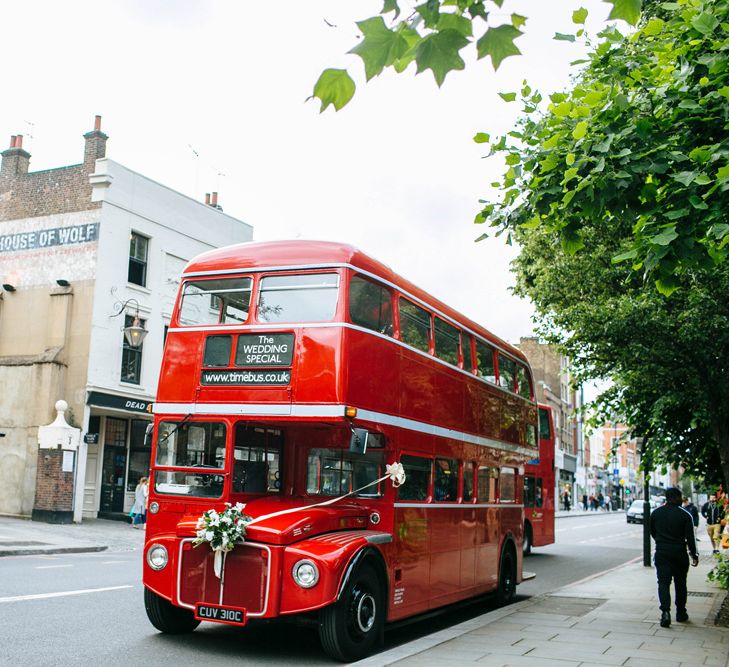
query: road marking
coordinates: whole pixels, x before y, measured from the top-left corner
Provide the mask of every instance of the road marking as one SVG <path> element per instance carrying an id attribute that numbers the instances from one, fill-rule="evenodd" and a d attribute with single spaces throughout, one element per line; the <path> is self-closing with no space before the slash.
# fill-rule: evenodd
<path id="1" fill-rule="evenodd" d="M 125 564 L 131 561 L 123 560 L 113 560 L 111 561 L 103 561 L 99 564 Z"/>
<path id="2" fill-rule="evenodd" d="M 121 585 L 123 586 L 108 587 L 93 589 L 84 589 L 52 593 L 26 595 L 22 596 L 6 597 L 0 598 L 0 603 L 33 600 L 76 595 L 132 588 L 132 585 Z"/>
<path id="3" fill-rule="evenodd" d="M 71 564 L 61 564 L 57 565 L 37 566 L 36 565 L 35 569 L 49 569 L 62 568 L 73 567 L 73 565 Z"/>

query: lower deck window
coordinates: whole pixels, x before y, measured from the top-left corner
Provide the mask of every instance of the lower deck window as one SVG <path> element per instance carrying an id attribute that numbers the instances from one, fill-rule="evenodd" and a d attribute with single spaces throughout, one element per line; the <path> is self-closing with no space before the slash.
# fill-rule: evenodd
<path id="1" fill-rule="evenodd" d="M 233 493 L 254 493 L 281 492 L 281 453 L 283 445 L 283 435 L 281 430 L 277 429 L 253 426 L 246 424 L 239 424 L 235 431 L 233 482 Z"/>
<path id="2" fill-rule="evenodd" d="M 524 503 L 525 507 L 529 507 L 542 508 L 542 491 L 543 485 L 542 478 L 537 478 L 530 476 L 524 476 Z"/>
<path id="3" fill-rule="evenodd" d="M 435 459 L 434 497 L 435 501 L 447 501 L 454 502 L 457 500 L 458 486 L 458 462 L 450 459 Z"/>
<path id="4" fill-rule="evenodd" d="M 500 475 L 500 493 L 499 498 L 501 502 L 516 502 L 516 486 L 515 481 L 516 477 L 514 468 L 501 468 Z"/>
<path id="5" fill-rule="evenodd" d="M 409 455 L 403 455 L 400 459 L 406 475 L 406 480 L 398 489 L 398 500 L 419 501 L 428 500 L 432 464 L 432 460 L 428 458 Z"/>
<path id="6" fill-rule="evenodd" d="M 497 469 L 485 466 L 480 466 L 478 470 L 477 488 L 478 490 L 478 502 L 482 503 L 495 502 L 497 498 L 499 476 L 499 472 Z"/>
<path id="7" fill-rule="evenodd" d="M 365 455 L 357 454 L 352 454 L 342 449 L 318 449 L 310 449 L 307 461 L 307 494 L 317 495 L 336 496 L 347 494 L 366 486 L 383 476 L 384 472 L 383 457 L 381 452 L 369 452 Z M 374 497 L 382 494 L 382 482 L 362 490 L 358 495 Z"/>

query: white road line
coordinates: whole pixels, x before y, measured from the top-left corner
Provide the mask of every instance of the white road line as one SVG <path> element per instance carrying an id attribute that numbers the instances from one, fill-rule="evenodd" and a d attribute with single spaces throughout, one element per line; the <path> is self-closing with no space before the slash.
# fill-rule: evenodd
<path id="1" fill-rule="evenodd" d="M 123 560 L 112 560 L 110 561 L 102 561 L 100 564 L 104 565 L 109 564 L 125 564 L 130 562 L 131 561 Z"/>
<path id="2" fill-rule="evenodd" d="M 71 564 L 61 564 L 57 565 L 37 566 L 36 565 L 35 569 L 49 569 L 64 568 L 73 567 L 73 565 Z"/>
<path id="3" fill-rule="evenodd" d="M 108 587 L 93 589 L 85 589 L 52 593 L 26 595 L 22 596 L 6 597 L 0 598 L 0 603 L 33 600 L 77 595 L 100 592 L 124 589 L 133 588 L 133 585 L 121 585 L 123 586 Z"/>

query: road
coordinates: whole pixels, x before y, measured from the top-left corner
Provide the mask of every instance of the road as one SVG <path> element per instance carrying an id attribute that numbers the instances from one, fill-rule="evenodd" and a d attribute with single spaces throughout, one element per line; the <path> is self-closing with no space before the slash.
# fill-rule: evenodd
<path id="1" fill-rule="evenodd" d="M 104 665 L 139 665 L 160 664 L 197 665 L 202 662 L 219 665 L 332 665 L 320 649 L 315 629 L 279 622 L 242 628 L 205 623 L 189 636 L 167 636 L 157 633 L 147 620 L 142 601 L 140 549 L 47 556 L 29 556 L 0 559 L 0 624 L 5 639 L 0 664 L 23 666 L 87 664 Z M 556 544 L 536 550 L 525 562 L 525 568 L 538 576 L 518 587 L 519 599 L 548 592 L 642 556 L 642 525 L 627 524 L 623 513 L 603 514 L 557 519 Z M 437 616 L 389 629 L 386 633 L 387 649 L 474 617 L 495 608 L 492 601 L 482 600 L 450 608 Z"/>

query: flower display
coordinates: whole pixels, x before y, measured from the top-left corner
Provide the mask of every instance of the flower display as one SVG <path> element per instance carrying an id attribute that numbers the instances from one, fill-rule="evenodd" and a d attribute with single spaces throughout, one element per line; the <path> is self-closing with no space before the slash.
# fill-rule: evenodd
<path id="1" fill-rule="evenodd" d="M 246 505 L 241 503 L 231 504 L 225 502 L 225 510 L 221 512 L 212 509 L 205 511 L 198 520 L 196 527 L 196 538 L 192 541 L 195 547 L 207 542 L 214 551 L 226 552 L 232 550 L 237 542 L 245 536 L 245 526 L 253 519 L 242 512 Z"/>

